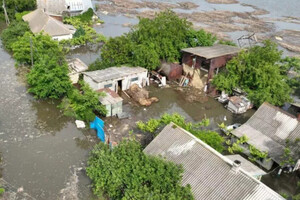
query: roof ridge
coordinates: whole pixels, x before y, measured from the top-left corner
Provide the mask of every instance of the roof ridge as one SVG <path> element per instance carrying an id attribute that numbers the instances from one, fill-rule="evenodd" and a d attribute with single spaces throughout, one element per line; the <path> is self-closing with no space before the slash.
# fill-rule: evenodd
<path id="1" fill-rule="evenodd" d="M 66 30 L 71 34 L 71 32 L 65 25 L 65 24 L 52 17 L 49 15 L 47 16 L 52 19 L 50 20 L 54 22 L 61 27 Z"/>

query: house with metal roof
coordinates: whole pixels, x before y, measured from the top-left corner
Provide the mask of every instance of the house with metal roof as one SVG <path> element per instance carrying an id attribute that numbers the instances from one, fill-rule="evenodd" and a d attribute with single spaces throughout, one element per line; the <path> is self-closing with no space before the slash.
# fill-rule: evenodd
<path id="1" fill-rule="evenodd" d="M 257 162 L 265 168 L 269 170 L 272 166 L 274 162 L 279 164 L 284 160 L 283 156 L 286 145 L 286 141 L 295 141 L 296 139 L 300 139 L 300 124 L 296 117 L 284 111 L 283 110 L 268 103 L 263 103 L 251 118 L 244 124 L 238 128 L 233 130 L 232 134 L 239 138 L 245 135 L 249 138 L 247 143 L 253 146 L 261 151 L 268 152 L 268 157 L 272 159 L 265 159 Z M 295 152 L 299 152 L 300 147 L 291 147 L 291 150 L 296 161 L 300 156 Z"/>
<path id="2" fill-rule="evenodd" d="M 136 84 L 140 86 L 141 87 L 145 86 L 149 83 L 148 78 L 148 70 L 144 68 L 140 67 L 132 67 L 122 66 L 120 67 L 111 67 L 106 69 L 94 71 L 87 72 L 83 72 L 84 77 L 83 78 L 84 81 L 89 84 L 92 89 L 97 90 L 105 88 L 108 88 L 117 93 L 120 90 L 124 91 L 129 89 L 131 85 Z"/>
<path id="3" fill-rule="evenodd" d="M 242 161 L 236 160 L 234 161 L 224 156 L 202 141 L 190 133 L 173 123 L 171 123 L 164 128 L 144 150 L 145 153 L 150 155 L 163 157 L 167 160 L 183 166 L 184 170 L 182 182 L 184 186 L 189 184 L 196 200 L 249 200 L 283 200 L 284 198 L 255 178 L 240 165 Z"/>
<path id="4" fill-rule="evenodd" d="M 37 0 L 37 7 L 43 10 L 51 15 L 60 16 L 64 14 L 65 13 L 71 16 L 77 15 L 87 11 L 90 7 L 91 8 L 93 9 L 93 5 L 91 0 Z"/>
<path id="5" fill-rule="evenodd" d="M 208 90 L 210 81 L 214 78 L 212 77 L 219 72 L 220 68 L 224 67 L 229 60 L 240 52 L 241 49 L 238 47 L 226 45 L 218 44 L 214 44 L 216 45 L 210 46 L 188 48 L 182 49 L 182 63 L 184 72 L 190 76 L 192 76 L 191 81 L 191 85 L 197 88 Z"/>
<path id="6" fill-rule="evenodd" d="M 76 30 L 73 26 L 65 24 L 57 20 L 46 13 L 41 9 L 35 9 L 37 10 L 33 11 L 22 17 L 24 21 L 28 22 L 31 30 L 34 34 L 42 32 L 44 34 L 46 34 L 52 37 L 52 39 L 60 41 L 61 40 L 67 39 L 71 39 Z"/>

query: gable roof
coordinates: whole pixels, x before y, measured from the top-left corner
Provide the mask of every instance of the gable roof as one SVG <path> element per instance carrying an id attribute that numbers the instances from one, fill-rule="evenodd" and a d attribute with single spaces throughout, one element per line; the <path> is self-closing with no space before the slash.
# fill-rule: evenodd
<path id="1" fill-rule="evenodd" d="M 241 49 L 238 47 L 228 45 L 216 44 L 212 46 L 209 46 L 189 48 L 182 49 L 181 51 L 193 54 L 194 55 L 202 57 L 206 59 L 210 59 L 227 55 L 237 54 Z"/>
<path id="2" fill-rule="evenodd" d="M 120 79 L 127 76 L 145 72 L 147 72 L 147 69 L 140 67 L 132 67 L 122 66 L 120 67 L 112 67 L 101 70 L 86 72 L 82 73 L 87 76 L 88 76 L 96 82 L 98 83 L 110 80 Z"/>
<path id="3" fill-rule="evenodd" d="M 276 162 L 279 163 L 284 152 L 286 140 L 294 141 L 295 139 L 300 138 L 300 124 L 296 117 L 268 103 L 263 103 L 251 118 L 244 124 L 240 127 L 232 131 L 232 135 L 233 134 L 238 137 L 243 137 L 241 136 L 246 135 L 249 139 L 248 143 L 254 146 L 262 151 L 267 151 L 269 156 Z"/>
<path id="4" fill-rule="evenodd" d="M 42 31 L 47 34 L 53 37 L 54 36 L 70 35 L 72 33 L 66 25 L 59 21 L 51 17 L 47 14 L 41 9 L 35 9 L 37 10 L 33 11 L 28 14 L 23 16 L 23 20 L 29 23 L 30 28 L 33 33 L 38 33 Z"/>
<path id="5" fill-rule="evenodd" d="M 195 199 L 216 200 L 214 199 L 223 200 L 227 199 L 240 200 L 283 200 L 284 198 L 240 168 L 234 171 L 234 162 L 224 156 L 205 143 L 194 136 L 190 133 L 170 122 L 161 132 L 144 150 L 145 153 L 156 156 L 160 155 L 170 161 L 183 165 L 184 171 L 182 183 L 184 185 L 190 184 L 194 195 Z"/>

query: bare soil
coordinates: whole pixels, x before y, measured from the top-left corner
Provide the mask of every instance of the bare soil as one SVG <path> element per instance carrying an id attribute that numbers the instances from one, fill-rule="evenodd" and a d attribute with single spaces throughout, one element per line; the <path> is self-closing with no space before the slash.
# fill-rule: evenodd
<path id="1" fill-rule="evenodd" d="M 233 4 L 240 3 L 236 0 L 205 0 L 209 3 L 218 4 Z"/>
<path id="2" fill-rule="evenodd" d="M 300 52 L 300 31 L 290 30 L 284 30 L 277 33 L 276 32 L 276 36 L 278 36 L 282 38 L 282 41 L 277 41 L 279 45 L 283 46 L 282 47 L 294 52 Z"/>

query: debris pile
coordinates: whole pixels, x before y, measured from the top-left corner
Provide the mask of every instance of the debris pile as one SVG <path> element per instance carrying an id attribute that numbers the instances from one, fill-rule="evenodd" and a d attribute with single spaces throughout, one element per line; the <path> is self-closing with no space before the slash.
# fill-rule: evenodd
<path id="1" fill-rule="evenodd" d="M 154 97 L 149 98 L 149 93 L 146 89 L 142 88 L 140 88 L 137 84 L 133 84 L 127 92 L 131 98 L 132 98 L 141 105 L 144 106 L 149 106 L 154 102 L 158 102 L 158 98 Z"/>

